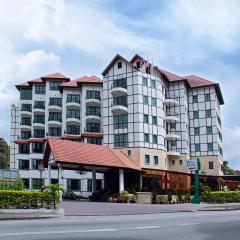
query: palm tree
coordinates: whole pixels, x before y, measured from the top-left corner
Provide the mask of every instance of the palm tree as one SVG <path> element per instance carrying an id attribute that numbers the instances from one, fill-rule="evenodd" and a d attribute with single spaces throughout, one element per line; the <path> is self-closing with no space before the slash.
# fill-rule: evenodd
<path id="1" fill-rule="evenodd" d="M 58 183 L 56 184 L 51 184 L 43 186 L 42 188 L 44 191 L 48 191 L 49 192 L 53 195 L 54 199 L 54 210 L 56 207 L 56 202 L 60 201 L 59 200 L 59 192 L 61 192 L 59 191 L 64 192 L 64 188 Z"/>

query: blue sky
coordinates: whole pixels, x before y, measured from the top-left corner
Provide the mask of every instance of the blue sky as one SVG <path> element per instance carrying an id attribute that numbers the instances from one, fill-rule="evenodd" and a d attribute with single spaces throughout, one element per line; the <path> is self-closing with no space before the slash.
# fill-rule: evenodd
<path id="1" fill-rule="evenodd" d="M 240 17 L 239 13 L 240 1 L 236 0 L 187 0 L 164 0 L 148 1 L 132 0 L 127 1 L 113 0 L 93 0 L 89 1 L 81 0 L 34 0 L 9 0 L 0 2 L 0 83 L 0 136 L 9 140 L 10 116 L 10 105 L 18 99 L 18 93 L 14 86 L 17 83 L 35 78 L 48 73 L 59 71 L 72 78 L 92 74 L 99 75 L 115 54 L 119 53 L 128 58 L 137 53 L 153 61 L 155 65 L 180 75 L 194 74 L 219 83 L 225 100 L 225 104 L 222 109 L 224 148 L 224 157 L 232 167 L 240 169 L 240 106 L 240 91 Z"/>

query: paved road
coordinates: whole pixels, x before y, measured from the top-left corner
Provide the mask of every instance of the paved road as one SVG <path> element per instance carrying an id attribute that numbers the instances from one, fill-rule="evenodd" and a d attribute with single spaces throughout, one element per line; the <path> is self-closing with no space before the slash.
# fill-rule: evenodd
<path id="1" fill-rule="evenodd" d="M 118 240 L 124 239 L 137 240 L 145 240 L 149 239 L 154 240 L 180 240 L 184 239 L 203 240 L 240 240 L 240 211 L 230 211 L 222 212 L 196 212 L 174 213 L 162 213 L 152 214 L 132 215 L 110 216 L 75 216 L 58 219 L 27 220 L 9 221 L 0 221 L 0 240 L 28 240 L 32 239 L 45 240 L 51 239 L 52 240 L 107 240 L 113 239 Z"/>

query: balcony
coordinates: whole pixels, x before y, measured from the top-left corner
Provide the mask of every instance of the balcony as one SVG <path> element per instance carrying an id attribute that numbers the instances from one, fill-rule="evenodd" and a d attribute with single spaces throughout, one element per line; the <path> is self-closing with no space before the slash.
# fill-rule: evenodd
<path id="1" fill-rule="evenodd" d="M 89 122 L 101 122 L 101 116 L 100 112 L 91 111 L 87 111 L 86 114 L 86 121 Z"/>
<path id="2" fill-rule="evenodd" d="M 66 104 L 67 109 L 68 108 L 79 109 L 80 107 L 80 100 L 79 102 L 75 101 L 67 101 Z"/>
<path id="3" fill-rule="evenodd" d="M 166 106 L 171 107 L 180 105 L 179 104 L 179 102 L 177 98 L 176 97 L 172 97 L 166 96 L 165 98 L 165 102 Z"/>
<path id="4" fill-rule="evenodd" d="M 41 105 L 37 104 L 39 105 L 34 105 L 33 109 L 33 113 L 36 114 L 45 114 L 45 105 Z"/>
<path id="5" fill-rule="evenodd" d="M 176 147 L 168 147 L 167 150 L 167 156 L 180 157 L 180 149 Z"/>
<path id="6" fill-rule="evenodd" d="M 48 110 L 52 111 L 53 112 L 61 112 L 62 110 L 62 105 L 55 105 L 49 104 L 48 106 Z"/>
<path id="7" fill-rule="evenodd" d="M 23 130 L 31 130 L 32 129 L 31 122 L 26 121 L 28 122 L 25 121 L 23 122 L 21 122 L 20 125 L 20 129 Z"/>
<path id="8" fill-rule="evenodd" d="M 60 118 L 48 118 L 48 125 L 51 127 L 61 127 L 62 125 L 62 119 Z"/>
<path id="9" fill-rule="evenodd" d="M 114 115 L 119 115 L 128 114 L 128 110 L 127 105 L 128 107 L 127 101 L 127 97 L 123 96 L 115 98 L 114 97 L 112 104 L 111 110 Z"/>
<path id="10" fill-rule="evenodd" d="M 123 79 L 124 81 L 115 80 L 112 85 L 111 87 L 111 91 L 110 91 L 112 95 L 112 96 L 116 97 L 123 96 L 127 95 L 127 86 L 126 79 Z"/>
<path id="11" fill-rule="evenodd" d="M 166 139 L 171 140 L 176 140 L 180 138 L 180 133 L 177 131 L 168 131 L 167 129 L 166 135 Z"/>
<path id="12" fill-rule="evenodd" d="M 80 123 L 80 116 L 67 116 L 66 121 L 67 124 L 72 125 L 79 125 Z"/>
<path id="13" fill-rule="evenodd" d="M 100 99 L 96 98 L 87 98 L 86 101 L 85 100 L 87 106 L 101 106 L 101 99 L 99 98 Z"/>
<path id="14" fill-rule="evenodd" d="M 84 132 L 87 133 L 102 133 L 103 131 L 103 129 L 99 127 L 93 127 L 89 128 L 84 128 Z"/>
<path id="15" fill-rule="evenodd" d="M 20 114 L 23 116 L 29 116 L 29 118 L 32 114 L 32 112 L 31 108 L 23 108 L 22 106 Z"/>
<path id="16" fill-rule="evenodd" d="M 43 129 L 45 128 L 45 123 L 39 122 L 33 122 L 33 126 L 34 128 Z"/>
<path id="17" fill-rule="evenodd" d="M 174 114 L 169 114 L 167 113 L 165 117 L 166 122 L 173 122 L 171 121 L 179 122 L 179 118 Z"/>

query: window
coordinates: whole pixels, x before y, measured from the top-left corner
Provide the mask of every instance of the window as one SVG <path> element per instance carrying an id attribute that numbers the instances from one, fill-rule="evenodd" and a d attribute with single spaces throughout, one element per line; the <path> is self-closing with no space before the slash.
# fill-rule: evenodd
<path id="1" fill-rule="evenodd" d="M 24 158 L 24 160 L 20 159 L 19 162 L 19 169 L 22 170 L 29 170 L 29 160 L 25 160 Z"/>
<path id="2" fill-rule="evenodd" d="M 92 192 L 92 179 L 87 179 L 87 190 L 88 192 Z"/>
<path id="3" fill-rule="evenodd" d="M 176 129 L 176 123 L 174 122 L 170 122 L 170 128 L 172 129 Z"/>
<path id="4" fill-rule="evenodd" d="M 45 109 L 45 101 L 35 101 L 34 104 L 34 109 Z"/>
<path id="5" fill-rule="evenodd" d="M 62 104 L 62 98 L 50 98 L 49 105 L 60 106 L 61 108 Z"/>
<path id="6" fill-rule="evenodd" d="M 74 135 L 79 135 L 80 133 L 80 126 L 71 125 L 67 125 L 66 132 L 67 134 Z"/>
<path id="7" fill-rule="evenodd" d="M 101 114 L 100 107 L 95 107 L 90 106 L 86 107 L 86 116 L 92 115 L 97 116 L 99 116 L 100 118 Z"/>
<path id="8" fill-rule="evenodd" d="M 149 142 L 149 134 L 145 133 L 144 134 L 144 142 L 147 143 Z"/>
<path id="9" fill-rule="evenodd" d="M 198 103 L 198 96 L 197 95 L 193 95 L 193 103 Z"/>
<path id="10" fill-rule="evenodd" d="M 156 98 L 152 98 L 152 106 L 157 106 L 157 99 Z"/>
<path id="11" fill-rule="evenodd" d="M 20 100 L 32 100 L 32 89 L 22 89 L 24 88 L 20 89 Z"/>
<path id="12" fill-rule="evenodd" d="M 175 165 L 175 160 L 171 160 L 171 164 L 174 165 Z"/>
<path id="13" fill-rule="evenodd" d="M 122 67 L 122 62 L 120 61 L 117 63 L 118 69 L 121 69 Z"/>
<path id="14" fill-rule="evenodd" d="M 145 164 L 148 165 L 150 164 L 150 155 L 145 155 Z"/>
<path id="15" fill-rule="evenodd" d="M 19 153 L 22 154 L 29 154 L 30 152 L 30 144 L 28 143 L 21 143 L 23 144 L 19 144 Z"/>
<path id="16" fill-rule="evenodd" d="M 197 111 L 193 111 L 193 115 L 194 119 L 198 119 L 199 117 L 199 112 Z"/>
<path id="17" fill-rule="evenodd" d="M 34 138 L 44 138 L 45 136 L 45 130 L 35 129 L 34 130 Z"/>
<path id="18" fill-rule="evenodd" d="M 213 151 L 213 143 L 209 143 L 207 144 L 208 150 L 209 151 Z"/>
<path id="19" fill-rule="evenodd" d="M 115 134 L 114 137 L 114 146 L 117 147 L 127 147 L 128 145 L 128 134 Z"/>
<path id="20" fill-rule="evenodd" d="M 42 185 L 44 184 L 44 180 L 41 181 L 41 179 L 33 178 L 32 181 L 32 189 L 37 190 L 41 189 Z"/>
<path id="21" fill-rule="evenodd" d="M 158 156 L 154 156 L 154 165 L 158 165 L 159 164 L 159 160 Z"/>
<path id="22" fill-rule="evenodd" d="M 87 127 L 86 125 L 87 129 L 86 128 L 87 132 L 100 132 L 100 123 L 87 123 Z"/>
<path id="23" fill-rule="evenodd" d="M 222 142 L 222 135 L 220 131 L 218 132 L 219 138 Z"/>
<path id="24" fill-rule="evenodd" d="M 32 111 L 32 105 L 30 104 L 22 104 L 21 109 L 21 111 L 25 111 L 30 112 Z"/>
<path id="25" fill-rule="evenodd" d="M 51 136 L 61 136 L 61 128 L 56 128 L 50 127 L 49 130 L 48 135 Z"/>
<path id="26" fill-rule="evenodd" d="M 67 191 L 81 191 L 81 180 L 79 179 L 67 179 Z"/>
<path id="27" fill-rule="evenodd" d="M 217 116 L 217 119 L 220 126 L 221 126 L 221 120 L 219 116 Z"/>
<path id="28" fill-rule="evenodd" d="M 127 152 L 129 157 L 130 155 L 131 157 L 131 150 L 129 150 Z"/>
<path id="29" fill-rule="evenodd" d="M 66 118 L 71 118 L 80 119 L 80 110 L 71 110 L 67 109 Z"/>
<path id="30" fill-rule="evenodd" d="M 183 160 L 179 160 L 179 165 L 183 165 Z"/>
<path id="31" fill-rule="evenodd" d="M 136 67 L 139 68 L 141 67 L 141 62 L 139 61 L 136 62 Z"/>
<path id="32" fill-rule="evenodd" d="M 149 122 L 149 116 L 145 114 L 144 115 L 144 123 L 148 124 Z"/>
<path id="33" fill-rule="evenodd" d="M 31 131 L 21 131 L 21 139 L 29 139 L 31 136 Z"/>
<path id="34" fill-rule="evenodd" d="M 48 121 L 53 121 L 62 122 L 62 120 L 61 113 L 53 112 L 49 112 L 49 116 Z"/>
<path id="35" fill-rule="evenodd" d="M 49 84 L 49 90 L 50 90 L 54 91 L 59 90 L 59 86 L 61 86 L 61 82 L 59 82 L 51 81 Z"/>
<path id="36" fill-rule="evenodd" d="M 143 96 L 143 103 L 144 105 L 148 105 L 148 96 Z"/>
<path id="37" fill-rule="evenodd" d="M 87 138 L 87 143 L 93 144 L 102 145 L 102 139 L 100 138 Z"/>
<path id="38" fill-rule="evenodd" d="M 45 92 L 45 85 L 41 84 L 37 84 L 36 86 L 35 84 L 35 94 L 43 94 L 44 96 Z"/>
<path id="39" fill-rule="evenodd" d="M 206 110 L 206 118 L 210 118 L 212 115 L 211 114 L 211 110 L 207 109 L 209 110 Z"/>
<path id="40" fill-rule="evenodd" d="M 29 178 L 23 178 L 22 181 L 23 179 L 24 189 L 29 189 L 30 184 L 29 183 Z"/>
<path id="41" fill-rule="evenodd" d="M 156 89 L 156 80 L 151 80 L 151 87 L 155 89 Z"/>
<path id="42" fill-rule="evenodd" d="M 43 153 L 44 149 L 44 143 L 32 143 L 32 152 L 35 153 Z"/>
<path id="43" fill-rule="evenodd" d="M 114 129 L 123 129 L 128 127 L 128 115 L 115 115 L 114 118 Z"/>
<path id="44" fill-rule="evenodd" d="M 194 135 L 196 136 L 200 135 L 200 128 L 199 127 L 195 127 L 194 130 Z"/>
<path id="45" fill-rule="evenodd" d="M 158 140 L 157 135 L 153 135 L 153 144 L 157 144 L 158 142 Z"/>
<path id="46" fill-rule="evenodd" d="M 66 101 L 67 103 L 70 102 L 80 103 L 80 95 L 74 94 L 67 94 L 67 100 Z"/>
<path id="47" fill-rule="evenodd" d="M 195 144 L 195 152 L 200 152 L 201 151 L 199 142 L 198 144 Z"/>
<path id="48" fill-rule="evenodd" d="M 176 140 L 171 140 L 171 146 L 176 147 L 177 143 Z"/>
<path id="49" fill-rule="evenodd" d="M 152 123 L 153 125 L 157 125 L 157 117 L 156 116 L 152 116 Z"/>
<path id="50" fill-rule="evenodd" d="M 210 94 L 211 93 L 207 93 L 206 95 L 205 93 L 205 101 L 207 102 L 211 101 Z"/>
<path id="51" fill-rule="evenodd" d="M 114 97 L 113 100 L 113 106 L 119 105 L 127 107 L 128 106 L 127 101 L 127 96 L 121 96 L 119 97 Z"/>
<path id="52" fill-rule="evenodd" d="M 209 168 L 210 170 L 214 169 L 214 165 L 212 161 L 210 161 L 209 164 Z"/>
<path id="53" fill-rule="evenodd" d="M 144 77 L 143 78 L 143 86 L 148 86 L 148 79 Z"/>
<path id="54" fill-rule="evenodd" d="M 212 126 L 208 126 L 207 129 L 207 133 L 208 135 L 212 134 Z"/>
<path id="55" fill-rule="evenodd" d="M 29 117 L 22 117 L 21 120 L 21 125 L 24 125 L 31 126 L 31 118 Z"/>
<path id="56" fill-rule="evenodd" d="M 43 115 L 34 115 L 34 118 L 33 123 L 39 123 L 44 124 L 45 122 L 45 116 Z"/>
<path id="57" fill-rule="evenodd" d="M 38 170 L 38 165 L 40 164 L 41 160 L 42 159 L 32 159 L 32 170 Z"/>
<path id="58" fill-rule="evenodd" d="M 94 99 L 101 100 L 100 93 L 100 91 L 91 90 L 87 90 L 86 93 L 86 99 Z"/>

